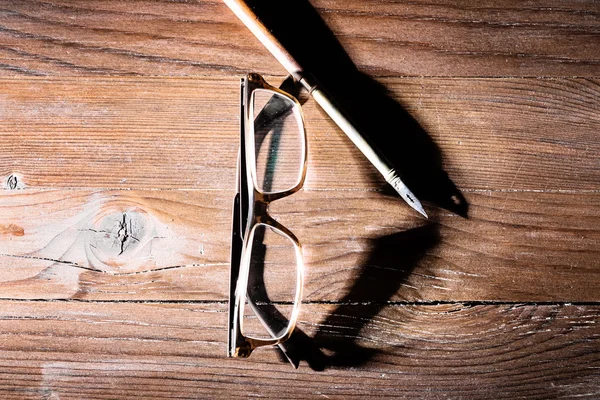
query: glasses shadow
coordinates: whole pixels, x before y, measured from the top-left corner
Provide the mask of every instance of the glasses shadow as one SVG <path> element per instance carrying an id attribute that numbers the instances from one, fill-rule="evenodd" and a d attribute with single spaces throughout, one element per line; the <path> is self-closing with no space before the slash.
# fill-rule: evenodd
<path id="1" fill-rule="evenodd" d="M 321 371 L 329 367 L 358 367 L 369 361 L 379 350 L 362 347 L 356 343 L 362 329 L 388 305 L 390 300 L 396 297 L 412 272 L 424 255 L 438 244 L 440 240 L 437 225 L 430 224 L 381 237 L 373 241 L 370 254 L 361 264 L 352 288 L 339 302 L 338 306 L 319 325 L 315 334 L 312 338 L 297 328 L 292 336 L 285 344 L 287 357 L 295 363 L 304 359 L 313 370 Z"/>

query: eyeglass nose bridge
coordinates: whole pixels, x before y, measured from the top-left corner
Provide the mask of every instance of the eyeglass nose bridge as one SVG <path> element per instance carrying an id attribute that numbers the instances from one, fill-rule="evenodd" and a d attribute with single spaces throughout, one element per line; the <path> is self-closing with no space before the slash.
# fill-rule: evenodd
<path id="1" fill-rule="evenodd" d="M 254 203 L 254 209 L 252 215 L 252 223 L 250 224 L 249 231 L 252 231 L 255 227 L 255 226 L 260 224 L 274 228 L 280 231 L 290 239 L 294 244 L 296 246 L 302 249 L 301 243 L 294 233 L 271 216 L 268 211 L 268 207 L 269 203 L 261 201 L 256 200 Z"/>

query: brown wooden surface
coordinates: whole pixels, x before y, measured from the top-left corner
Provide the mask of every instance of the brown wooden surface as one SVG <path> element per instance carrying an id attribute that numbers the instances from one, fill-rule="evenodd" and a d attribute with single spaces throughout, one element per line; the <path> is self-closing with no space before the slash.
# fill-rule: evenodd
<path id="1" fill-rule="evenodd" d="M 598 76 L 600 68 L 600 35 L 598 7 L 594 0 L 571 2 L 556 0 L 541 0 L 524 3 L 520 1 L 432 1 L 398 2 L 351 0 L 312 0 L 313 4 L 361 69 L 378 76 L 414 75 L 455 76 Z M 83 0 L 42 1 L 2 0 L 2 25 L 0 31 L 0 71 L 8 75 L 36 75 L 55 74 L 68 75 L 111 74 L 174 75 L 240 73 L 249 70 L 265 73 L 284 73 L 283 69 L 220 1 L 200 0 L 190 2 L 144 1 L 129 2 L 114 0 L 95 1 Z M 301 21 L 294 21 L 299 33 L 305 28 Z"/>
<path id="2" fill-rule="evenodd" d="M 312 3 L 362 72 L 376 77 L 397 103 L 405 107 L 440 150 L 441 166 L 469 202 L 468 219 L 424 201 L 431 220 L 427 222 L 386 189 L 383 180 L 310 98 L 304 105 L 309 144 L 309 171 L 304 191 L 272 205 L 272 215 L 294 231 L 304 244 L 307 264 L 305 300 L 295 341 L 304 353 L 299 370 L 293 370 L 276 349 L 259 349 L 247 360 L 225 359 L 231 211 L 234 192 L 239 115 L 239 78 L 247 71 L 263 72 L 272 84 L 281 82 L 284 71 L 220 1 L 0 1 L 0 357 L 0 390 L 6 399 L 219 398 L 418 398 L 487 399 L 598 398 L 600 394 L 600 66 L 600 8 L 597 2 L 409 2 L 316 0 Z"/>
<path id="3" fill-rule="evenodd" d="M 305 297 L 307 301 L 341 301 L 356 284 L 367 293 L 353 293 L 352 301 L 560 301 L 593 302 L 598 300 L 598 259 L 600 255 L 600 193 L 593 193 L 495 192 L 469 192 L 466 199 L 471 205 L 470 219 L 466 220 L 441 209 L 429 208 L 432 224 L 428 225 L 396 198 L 376 191 L 306 191 L 272 205 L 272 213 L 280 221 L 293 229 L 304 245 L 308 267 Z M 104 300 L 191 300 L 224 301 L 228 295 L 230 223 L 232 191 L 28 190 L 2 192 L 0 264 L 5 272 L 0 283 L 0 296 L 4 298 L 36 299 L 41 298 Z M 384 285 L 378 282 L 392 283 L 384 299 L 376 291 Z"/>
<path id="4" fill-rule="evenodd" d="M 373 320 L 367 320 L 360 330 L 347 332 L 318 322 L 359 318 L 369 310 L 356 306 L 351 310 L 330 305 L 306 305 L 299 326 L 309 335 L 315 335 L 334 366 L 321 372 L 305 367 L 296 372 L 281 360 L 275 349 L 264 349 L 243 362 L 224 358 L 225 337 L 221 334 L 227 318 L 226 304 L 153 304 L 2 301 L 0 305 L 2 355 L 0 387 L 6 399 L 39 398 L 81 399 L 148 398 L 247 398 L 251 397 L 292 398 L 441 397 L 444 393 L 453 398 L 487 398 L 493 389 L 493 397 L 500 399 L 527 398 L 597 397 L 597 366 L 600 361 L 597 345 L 599 330 L 598 306 L 550 305 L 400 305 L 386 308 Z"/>
<path id="5" fill-rule="evenodd" d="M 0 78 L 3 95 L 0 99 L 0 135 L 5 153 L 0 161 L 0 175 L 5 179 L 12 174 L 22 174 L 22 185 L 33 187 L 80 187 L 166 189 L 234 189 L 238 136 L 238 75 L 226 77 L 196 78 Z M 596 134 L 600 128 L 600 80 L 582 79 L 478 79 L 388 78 L 381 81 L 417 120 L 440 148 L 444 161 L 444 168 L 456 184 L 463 189 L 510 190 L 597 190 L 600 182 L 597 159 L 600 149 Z M 369 189 L 382 187 L 384 181 L 313 100 L 304 106 L 308 129 L 310 152 L 306 189 Z M 389 135 L 403 132 L 399 126 L 390 130 Z"/>

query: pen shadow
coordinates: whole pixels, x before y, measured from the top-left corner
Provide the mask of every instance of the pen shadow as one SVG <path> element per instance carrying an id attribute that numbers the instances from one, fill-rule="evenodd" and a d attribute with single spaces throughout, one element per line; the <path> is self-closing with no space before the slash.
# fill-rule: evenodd
<path id="1" fill-rule="evenodd" d="M 374 144 L 390 162 L 408 187 L 419 199 L 467 218 L 468 214 L 468 202 L 443 169 L 441 151 L 428 134 L 412 116 L 391 95 L 385 86 L 360 71 L 315 8 L 306 0 L 266 1 L 249 0 L 248 3 L 266 26 L 306 71 L 311 73 L 322 90 L 326 91 L 362 134 Z M 395 193 L 392 188 L 374 173 L 373 177 L 381 184 L 387 193 Z M 298 27 L 308 27 L 300 32 Z"/>

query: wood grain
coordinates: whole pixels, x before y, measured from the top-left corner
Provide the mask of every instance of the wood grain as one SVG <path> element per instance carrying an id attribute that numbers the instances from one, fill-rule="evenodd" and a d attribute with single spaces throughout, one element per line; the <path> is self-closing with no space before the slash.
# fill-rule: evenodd
<path id="1" fill-rule="evenodd" d="M 259 349 L 247 360 L 226 359 L 230 224 L 238 148 L 239 78 L 249 71 L 263 73 L 273 85 L 280 83 L 285 71 L 220 1 L 0 0 L 0 377 L 1 399 L 228 398 L 266 397 L 270 398 L 593 399 L 600 397 L 600 163 L 600 4 L 594 0 L 466 1 L 309 0 L 361 72 L 377 78 L 377 90 L 355 81 L 343 97 L 373 118 L 364 120 L 381 139 L 398 137 L 405 148 L 385 145 L 391 156 L 408 167 L 403 173 L 424 172 L 420 180 L 439 191 L 440 186 L 425 173 L 441 168 L 470 203 L 467 220 L 425 201 L 430 221 L 421 219 L 396 197 L 386 195 L 384 181 L 311 99 L 304 104 L 309 140 L 309 168 L 305 190 L 271 205 L 271 214 L 297 234 L 304 246 L 307 264 L 305 297 L 296 334 L 288 343 L 301 356 L 300 370 L 293 370 L 276 348 Z M 310 24 L 289 14 L 289 26 L 296 36 L 310 39 Z M 387 92 L 393 101 L 374 96 L 379 88 Z M 284 296 L 283 287 L 272 290 L 273 299 Z"/>
<path id="2" fill-rule="evenodd" d="M 4 152 L 0 164 L 0 175 L 6 187 L 10 176 L 20 176 L 22 186 L 43 188 L 58 187 L 221 189 L 234 188 L 239 135 L 238 77 L 211 77 L 202 79 L 180 78 L 36 78 L 4 79 L 0 81 L 0 139 Z M 488 79 L 390 78 L 382 81 L 393 97 L 410 112 L 438 147 L 443 161 L 441 166 L 461 189 L 524 190 L 597 190 L 600 183 L 600 169 L 597 162 L 600 146 L 597 133 L 600 128 L 600 92 L 597 80 L 571 79 Z M 304 107 L 309 138 L 309 170 L 305 187 L 309 189 L 371 189 L 383 187 L 385 183 L 364 157 L 313 101 L 309 100 Z M 385 135 L 398 135 L 400 146 L 406 133 L 401 125 Z M 426 159 L 412 168 L 427 168 L 430 160 Z M 276 84 L 281 78 L 269 79 Z"/>
<path id="3" fill-rule="evenodd" d="M 340 191 L 304 191 L 271 205 L 272 214 L 296 233 L 304 245 L 307 265 L 306 301 L 503 301 L 599 301 L 598 260 L 600 256 L 600 193 L 588 193 L 480 192 L 467 194 L 472 216 L 467 221 L 441 209 L 427 208 L 432 217 L 431 225 L 418 217 L 399 199 L 376 192 Z M 8 190 L 0 194 L 0 267 L 3 272 L 0 293 L 3 298 L 45 299 L 148 300 L 193 300 L 224 301 L 228 295 L 232 191 L 141 191 L 37 190 Z M 270 293 L 274 298 L 287 296 L 282 287 Z"/>
<path id="4" fill-rule="evenodd" d="M 45 191 L 15 190 L 12 195 L 4 196 L 0 207 L 3 211 L 0 259 L 4 271 L 5 297 L 20 297 L 27 292 L 27 298 L 85 298 L 91 297 L 109 299 L 138 297 L 155 299 L 196 298 L 222 299 L 228 285 L 230 210 L 231 196 L 215 195 L 211 192 L 204 195 L 186 191 L 107 192 L 73 191 Z M 211 274 L 216 281 L 209 283 Z M 215 268 L 222 274 L 214 273 Z"/>
<path id="5" fill-rule="evenodd" d="M 570 2 L 553 0 L 533 1 L 526 4 L 507 0 L 474 4 L 468 1 L 400 2 L 348 0 L 315 0 L 311 2 L 361 70 L 377 76 L 419 75 L 426 76 L 600 76 L 600 8 L 595 1 Z M 0 71 L 6 75 L 46 75 L 101 74 L 186 75 L 234 73 L 250 70 L 262 73 L 282 74 L 282 68 L 221 2 L 208 0 L 188 2 L 153 1 L 135 1 L 135 8 L 127 1 L 41 1 L 3 0 L 1 4 L 0 49 Z M 301 32 L 304 21 L 295 21 L 289 12 L 290 26 Z"/>
<path id="6" fill-rule="evenodd" d="M 284 389 L 287 398 L 358 398 L 371 397 L 484 398 L 493 395 L 496 399 L 567 397 L 595 398 L 599 389 L 599 308 L 595 306 L 521 305 L 394 305 L 386 307 L 374 318 L 363 319 L 365 310 L 359 305 L 342 308 L 331 305 L 308 305 L 303 310 L 300 325 L 317 351 L 321 350 L 329 365 L 323 372 L 311 371 L 305 361 L 297 372 L 280 360 L 276 349 L 259 349 L 247 360 L 224 359 L 226 304 L 153 304 L 2 301 L 0 305 L 0 372 L 5 379 L 0 380 L 0 387 L 5 399 L 40 398 L 195 398 L 280 397 Z"/>

